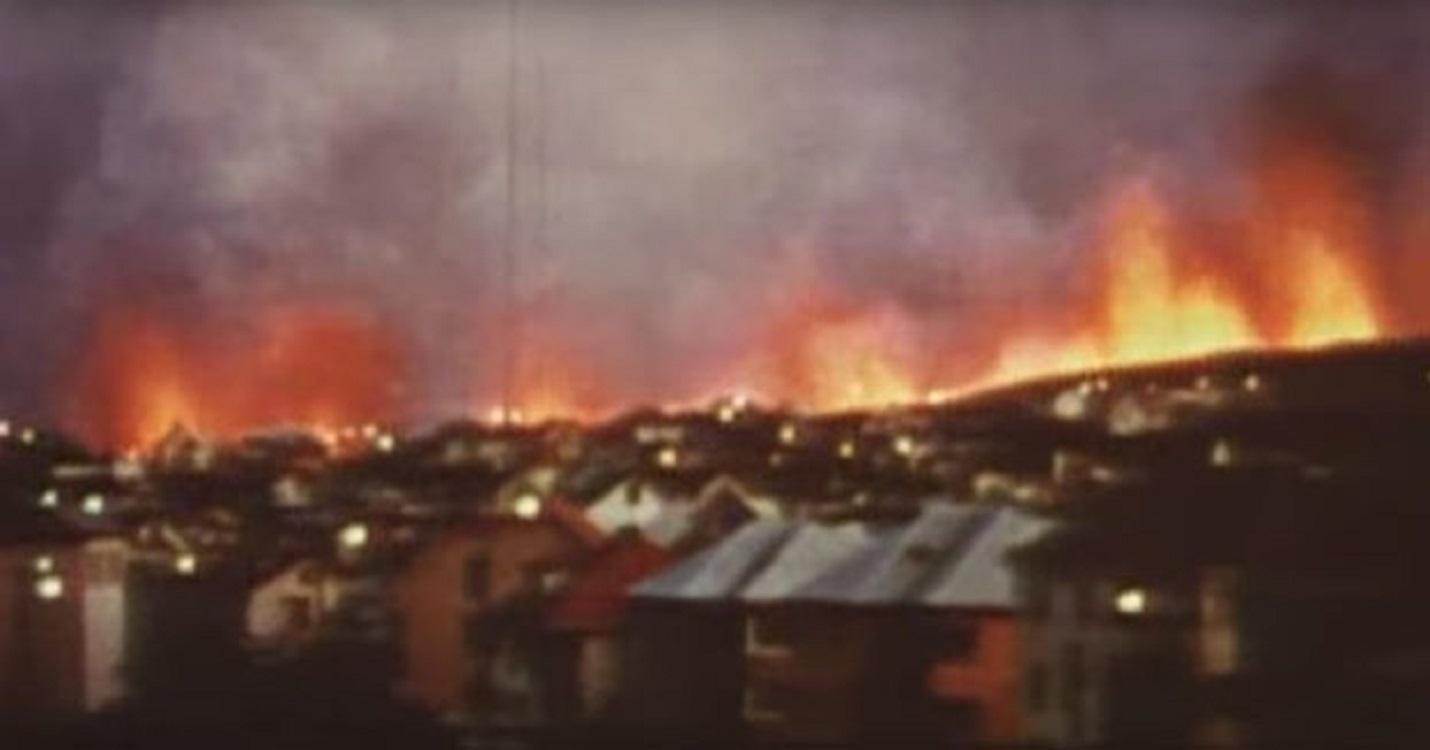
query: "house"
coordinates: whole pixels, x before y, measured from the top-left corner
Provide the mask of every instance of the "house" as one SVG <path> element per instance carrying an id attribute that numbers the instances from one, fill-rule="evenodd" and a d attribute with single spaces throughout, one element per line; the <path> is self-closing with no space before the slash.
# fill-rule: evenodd
<path id="1" fill-rule="evenodd" d="M 558 499 L 547 498 L 534 507 L 479 514 L 431 540 L 408 560 L 394 583 L 394 600 L 401 626 L 400 645 L 405 672 L 397 691 L 428 709 L 459 721 L 483 724 L 529 724 L 541 721 L 547 712 L 546 690 L 540 677 L 549 671 L 543 661 L 541 615 L 546 596 L 561 587 L 574 567 L 600 546 L 604 537 L 575 509 Z"/>
<path id="2" fill-rule="evenodd" d="M 1046 523 L 1009 506 L 963 506 L 933 501 L 911 522 L 874 530 L 867 545 L 809 583 L 790 593 L 778 607 L 752 612 L 750 629 L 756 645 L 749 653 L 754 667 L 747 712 L 776 736 L 797 739 L 891 741 L 971 740 L 1004 743 L 1018 737 L 1015 580 L 1002 561 L 1010 547 L 1042 532 Z M 817 702 L 827 707 L 823 715 L 804 713 Z"/>
<path id="3" fill-rule="evenodd" d="M 69 716 L 102 709 L 123 697 L 125 692 L 121 671 L 125 656 L 127 544 L 116 535 L 71 526 L 47 511 L 9 512 L 0 527 L 0 611 L 0 713 L 30 718 Z"/>
<path id="4" fill-rule="evenodd" d="M 621 669 L 623 677 L 617 713 L 619 723 L 662 736 L 682 736 L 692 731 L 712 740 L 733 738 L 740 731 L 742 702 L 744 698 L 743 612 L 736 595 L 792 531 L 792 524 L 777 520 L 750 521 L 721 541 L 637 584 L 632 590 Z"/>
<path id="5" fill-rule="evenodd" d="M 1419 707 L 1430 686 L 1424 654 L 1430 653 L 1430 615 L 1423 603 L 1424 536 L 1430 529 L 1422 479 L 1400 475 L 1324 478 L 1277 472 L 1225 470 L 1126 487 L 1088 500 L 1062 528 L 1015 554 L 1026 615 L 1021 642 L 1027 739 L 1057 745 L 1174 743 L 1237 746 L 1355 744 L 1369 737 L 1399 745 L 1430 730 Z"/>
<path id="6" fill-rule="evenodd" d="M 635 528 L 625 528 L 609 538 L 571 578 L 550 603 L 545 624 L 551 636 L 549 648 L 561 656 L 553 665 L 551 719 L 559 724 L 597 724 L 610 722 L 621 681 L 622 649 L 625 643 L 626 606 L 631 587 L 671 563 L 674 558 L 672 551 L 646 540 Z"/>
<path id="7" fill-rule="evenodd" d="M 1013 507 L 957 505 L 930 501 L 914 519 L 858 521 L 830 524 L 812 521 L 754 520 L 726 538 L 635 586 L 631 604 L 626 683 L 628 720 L 667 731 L 744 732 L 761 741 L 806 743 L 976 741 L 1003 742 L 1018 738 L 1019 706 L 1015 579 L 1003 562 L 1008 549 L 1042 532 L 1047 523 Z"/>

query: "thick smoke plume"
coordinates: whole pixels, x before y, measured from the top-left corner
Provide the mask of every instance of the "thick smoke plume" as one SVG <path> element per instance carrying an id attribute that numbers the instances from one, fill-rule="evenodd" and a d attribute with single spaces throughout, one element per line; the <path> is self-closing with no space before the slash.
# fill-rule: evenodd
<path id="1" fill-rule="evenodd" d="M 808 387 L 780 347 L 800 309 L 873 310 L 825 349 L 892 337 L 912 393 L 985 370 L 1010 326 L 1079 316 L 1096 290 L 1099 262 L 1089 247 L 1110 183 L 1131 172 L 1150 172 L 1178 214 L 1194 218 L 1209 240 L 1195 254 L 1224 264 L 1216 238 L 1265 196 L 1255 164 L 1287 148 L 1327 154 L 1341 172 L 1383 317 L 1397 334 L 1430 328 L 1429 214 L 1422 209 L 1430 165 L 1430 14 L 1415 5 L 1331 8 L 1318 4 L 967 3 L 524 3 L 8 3 L 0 15 L 0 409 L 110 439 L 124 432 L 88 423 L 122 411 L 123 387 L 93 384 L 127 357 L 122 321 L 136 320 L 176 358 L 243 371 L 288 334 L 273 331 L 274 310 L 326 309 L 382 340 L 333 345 L 380 352 L 382 389 L 334 406 L 344 417 L 422 420 L 476 411 L 498 400 L 505 372 L 564 392 L 542 396 L 554 411 L 681 399 L 752 384 L 789 399 Z M 290 384 L 269 373 L 249 380 L 280 391 Z M 280 366 L 300 382 L 312 367 Z"/>

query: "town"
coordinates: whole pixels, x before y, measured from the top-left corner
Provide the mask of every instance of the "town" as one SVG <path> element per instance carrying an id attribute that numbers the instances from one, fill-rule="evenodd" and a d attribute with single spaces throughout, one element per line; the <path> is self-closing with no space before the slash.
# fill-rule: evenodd
<path id="1" fill-rule="evenodd" d="M 134 453 L 106 454 L 38 426 L 1 422 L 0 706 L 8 729 L 52 738 L 143 737 L 145 746 L 186 743 L 196 731 L 246 746 L 281 738 L 302 746 L 590 746 L 603 740 L 630 746 L 1070 746 L 1150 742 L 1231 747 L 1358 738 L 1368 725 L 1391 737 L 1425 732 L 1416 701 L 1430 690 L 1430 617 L 1419 578 L 1430 533 L 1423 451 L 1430 437 L 1430 344 L 1407 340 L 1299 351 L 1248 352 L 1050 377 L 924 405 L 815 415 L 736 395 L 684 410 L 641 409 L 594 424 L 458 420 L 414 431 L 375 423 L 327 430 L 278 427 L 220 442 L 176 424 L 163 439 Z"/>

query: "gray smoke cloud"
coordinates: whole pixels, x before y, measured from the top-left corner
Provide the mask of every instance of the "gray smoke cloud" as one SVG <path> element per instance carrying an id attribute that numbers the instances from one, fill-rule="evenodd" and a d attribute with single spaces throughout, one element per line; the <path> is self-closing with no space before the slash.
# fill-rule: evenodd
<path id="1" fill-rule="evenodd" d="M 560 3 L 504 3 L 298 3 L 0 4 L 0 408 L 40 419 L 54 418 L 67 371 L 84 357 L 85 335 L 111 301 L 141 301 L 242 347 L 252 306 L 307 297 L 358 303 L 400 333 L 412 365 L 409 417 L 428 418 L 464 408 L 496 387 L 504 303 L 508 144 L 517 145 L 515 303 L 630 401 L 684 396 L 756 344 L 769 311 L 803 290 L 787 285 L 794 269 L 812 268 L 849 298 L 896 307 L 928 341 L 953 351 L 990 346 L 987 321 L 1010 308 L 1057 306 L 1087 284 L 1086 234 L 1109 177 L 1146 158 L 1168 167 L 1179 200 L 1214 210 L 1235 199 L 1256 106 L 1275 82 L 1309 65 L 1312 119 L 1326 79 L 1344 96 L 1335 133 L 1352 141 L 1389 216 L 1410 214 L 1429 152 L 1421 93 L 1430 79 L 1430 15 L 1415 6 L 1325 7 L 1314 4 L 967 3 Z M 1419 249 L 1395 238 L 1386 251 L 1412 261 Z M 517 134 L 507 133 L 514 63 Z"/>

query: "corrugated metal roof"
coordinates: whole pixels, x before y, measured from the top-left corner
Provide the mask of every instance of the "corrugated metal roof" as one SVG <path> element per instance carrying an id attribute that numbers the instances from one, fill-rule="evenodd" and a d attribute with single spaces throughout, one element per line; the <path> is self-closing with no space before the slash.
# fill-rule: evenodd
<path id="1" fill-rule="evenodd" d="M 951 554 L 959 554 L 970 536 L 976 531 L 969 523 L 977 517 L 978 511 L 972 507 L 936 503 L 927 505 L 919 516 L 888 544 L 867 569 L 867 573 L 842 600 L 853 603 L 882 604 L 900 603 L 915 598 L 918 590 Z"/>
<path id="2" fill-rule="evenodd" d="M 994 510 L 962 554 L 950 559 L 949 564 L 934 577 L 919 598 L 919 603 L 934 607 L 1011 609 L 1016 605 L 1015 578 L 1006 558 L 1009 550 L 1015 546 L 1032 541 L 1052 527 L 1053 523 L 1011 507 L 1002 507 Z"/>
<path id="3" fill-rule="evenodd" d="M 791 523 L 779 520 L 763 520 L 748 523 L 714 546 L 635 586 L 632 591 L 635 596 L 647 598 L 715 601 L 734 597 L 742 588 L 768 561 L 771 555 L 795 530 Z"/>
<path id="4" fill-rule="evenodd" d="M 811 523 L 801 525 L 787 540 L 774 557 L 744 588 L 740 598 L 752 602 L 766 602 L 785 598 L 832 567 L 859 553 L 871 545 L 874 538 L 865 524 L 849 523 L 833 526 Z"/>

